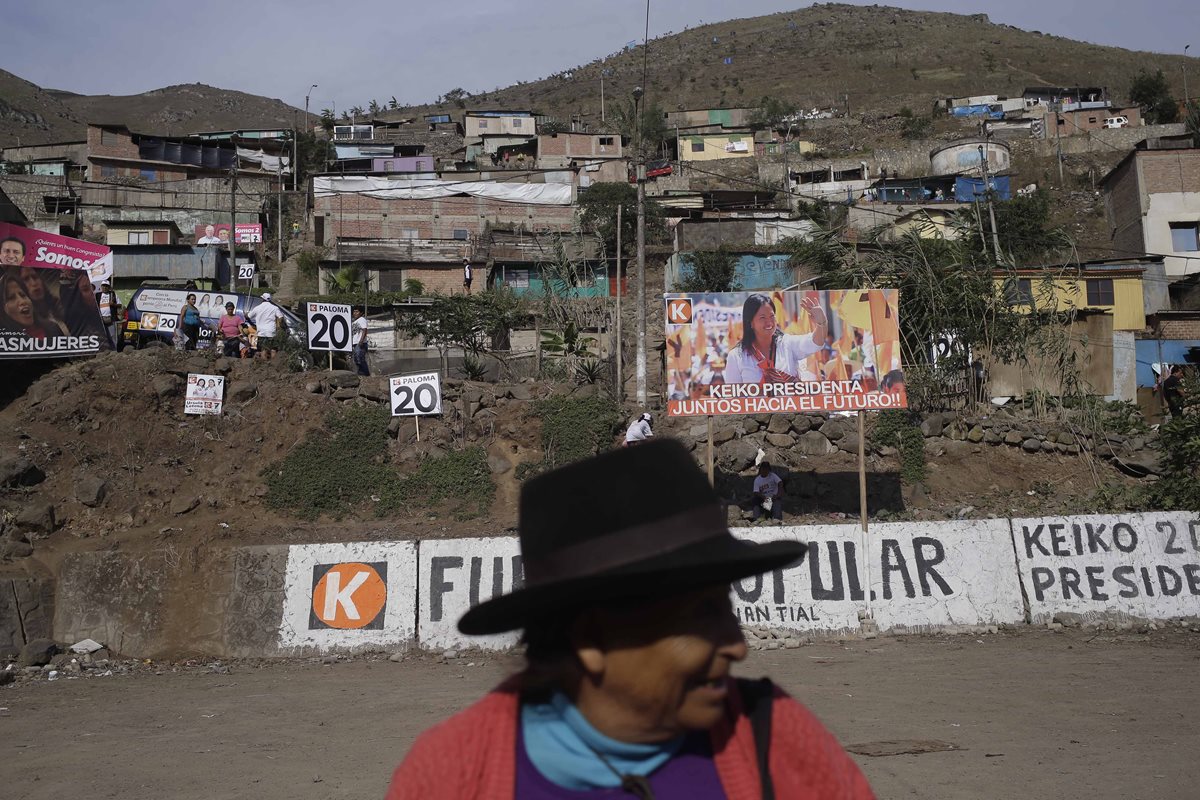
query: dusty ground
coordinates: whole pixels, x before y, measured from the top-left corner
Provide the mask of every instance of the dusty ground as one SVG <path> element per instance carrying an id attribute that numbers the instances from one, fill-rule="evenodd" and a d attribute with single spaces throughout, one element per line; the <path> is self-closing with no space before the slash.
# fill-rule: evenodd
<path id="1" fill-rule="evenodd" d="M 975 799 L 1052 798 L 1059 800 L 1195 797 L 1200 730 L 1193 681 L 1200 655 L 1200 636 L 1173 632 L 1116 636 L 1086 630 L 971 637 L 913 637 L 809 645 L 797 650 L 754 653 L 741 674 L 769 674 L 813 709 L 846 745 L 892 740 L 938 740 L 958 747 L 950 752 L 857 758 L 881 798 Z M 311 662 L 235 666 L 230 675 L 187 671 L 19 684 L 0 691 L 0 786 L 8 799 L 57 798 L 83 790 L 92 798 L 361 798 L 382 796 L 390 771 L 420 731 L 479 696 L 512 668 L 511 659 L 485 658 L 473 667 L 470 656 L 448 664 L 413 657 L 400 663 L 363 659 L 326 666 Z"/>

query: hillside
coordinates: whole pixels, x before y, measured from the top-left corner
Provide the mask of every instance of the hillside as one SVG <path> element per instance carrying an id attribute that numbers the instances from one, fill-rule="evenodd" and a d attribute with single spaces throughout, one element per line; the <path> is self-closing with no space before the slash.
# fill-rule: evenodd
<path id="1" fill-rule="evenodd" d="M 913 11 L 882 6 L 856 6 L 832 3 L 776 14 L 709 24 L 650 40 L 647 100 L 667 110 L 708 106 L 731 107 L 754 105 L 764 95 L 781 96 L 806 108 L 836 106 L 845 110 L 847 94 L 851 112 L 896 110 L 903 105 L 926 110 L 936 98 L 985 93 L 1018 94 L 1029 85 L 1107 85 L 1115 100 L 1124 100 L 1133 75 L 1141 68 L 1163 69 L 1178 96 L 1182 96 L 1181 57 L 1107 47 L 989 22 L 987 16 Z M 594 125 L 599 122 L 601 71 L 605 71 L 605 94 L 610 112 L 614 102 L 628 101 L 633 87 L 642 83 L 643 50 L 640 46 L 542 79 L 499 89 L 469 87 L 483 92 L 465 98 L 466 108 L 530 108 L 565 120 L 575 113 Z M 444 104 L 404 110 L 404 114 L 431 109 L 452 110 L 459 106 Z M 370 98 L 351 98 L 365 105 Z"/>
<path id="2" fill-rule="evenodd" d="M 87 122 L 120 122 L 137 131 L 171 134 L 182 134 L 199 131 L 257 127 L 293 127 L 298 110 L 280 101 L 241 92 L 196 84 L 170 86 L 135 95 L 82 95 L 60 90 L 44 89 L 11 73 L 0 70 L 0 145 L 27 144 L 83 139 Z"/>

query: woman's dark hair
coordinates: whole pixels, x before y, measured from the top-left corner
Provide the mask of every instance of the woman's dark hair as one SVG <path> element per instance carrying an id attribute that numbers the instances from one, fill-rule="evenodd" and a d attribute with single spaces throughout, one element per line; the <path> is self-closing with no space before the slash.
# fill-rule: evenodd
<path id="1" fill-rule="evenodd" d="M 754 356 L 753 347 L 754 336 L 753 327 L 753 318 L 763 306 L 771 306 L 773 315 L 774 311 L 771 299 L 766 293 L 756 293 L 748 295 L 743 306 L 742 338 L 740 344 L 743 352 L 752 357 Z M 784 335 L 777 325 L 772 340 L 778 340 Z"/>
<path id="2" fill-rule="evenodd" d="M 196 296 L 193 294 L 188 294 L 185 303 L 190 304 L 195 300 Z"/>
<path id="3" fill-rule="evenodd" d="M 519 676 L 519 685 L 523 697 L 530 702 L 548 702 L 554 692 L 564 689 L 563 683 L 571 670 L 575 657 L 571 642 L 570 628 L 579 614 L 579 609 L 561 609 L 549 611 L 534 619 L 529 620 L 521 635 L 520 643 L 524 646 L 526 666 Z"/>

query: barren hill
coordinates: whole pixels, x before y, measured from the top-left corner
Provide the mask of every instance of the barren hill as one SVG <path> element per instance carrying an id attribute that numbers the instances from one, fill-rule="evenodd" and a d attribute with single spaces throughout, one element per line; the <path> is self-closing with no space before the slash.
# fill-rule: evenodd
<path id="1" fill-rule="evenodd" d="M 83 139 L 87 122 L 121 122 L 133 130 L 169 134 L 183 134 L 197 131 L 260 127 L 293 127 L 298 110 L 280 101 L 237 91 L 196 84 L 170 86 L 135 95 L 82 95 L 60 90 L 44 89 L 11 73 L 0 70 L 0 145 L 27 144 Z"/>
<path id="2" fill-rule="evenodd" d="M 792 100 L 804 107 L 846 106 L 847 96 L 852 114 L 865 110 L 897 110 L 902 104 L 924 110 L 937 98 L 985 93 L 1018 94 L 1029 85 L 1106 85 L 1116 100 L 1125 99 L 1132 78 L 1140 68 L 1163 69 L 1182 97 L 1181 57 L 1102 46 L 990 22 L 986 15 L 921 12 L 883 6 L 858 6 L 829 3 L 789 12 L 709 24 L 660 37 L 650 41 L 647 97 L 664 109 L 750 106 L 767 94 Z M 466 97 L 467 108 L 530 108 L 564 119 L 575 113 L 594 124 L 599 121 L 601 72 L 610 111 L 614 101 L 626 101 L 642 79 L 643 50 L 640 46 L 537 80 Z"/>

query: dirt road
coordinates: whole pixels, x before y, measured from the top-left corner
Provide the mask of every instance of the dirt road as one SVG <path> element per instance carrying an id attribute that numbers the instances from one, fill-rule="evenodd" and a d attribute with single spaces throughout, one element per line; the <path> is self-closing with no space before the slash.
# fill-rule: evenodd
<path id="1" fill-rule="evenodd" d="M 1196 797 L 1200 727 L 1195 690 L 1200 635 L 1175 632 L 1114 636 L 1087 630 L 988 636 L 917 637 L 809 645 L 800 649 L 753 654 L 741 674 L 769 674 L 811 707 L 847 745 L 892 740 L 937 740 L 960 748 L 949 752 L 858 758 L 881 798 L 1055 798 L 1059 800 Z M 252 798 L 256 800 L 381 797 L 392 768 L 421 730 L 477 697 L 510 670 L 512 662 L 494 657 L 470 667 L 470 657 L 446 664 L 410 659 L 400 663 L 359 660 L 324 666 L 310 662 L 234 668 L 230 674 L 185 672 L 43 682 L 0 688 L 0 780 L 0 794 L 9 800 L 85 795 L 91 798 Z"/>

